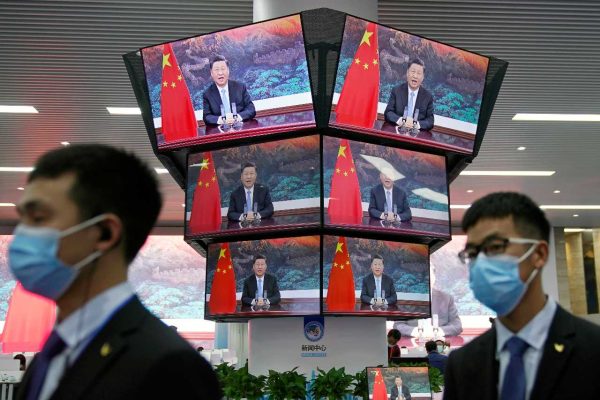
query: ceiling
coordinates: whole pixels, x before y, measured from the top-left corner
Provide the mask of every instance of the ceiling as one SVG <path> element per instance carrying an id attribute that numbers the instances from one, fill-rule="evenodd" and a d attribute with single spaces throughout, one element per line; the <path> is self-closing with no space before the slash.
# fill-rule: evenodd
<path id="1" fill-rule="evenodd" d="M 600 113 L 600 1 L 387 1 L 379 0 L 379 22 L 391 26 L 510 62 L 507 74 L 478 157 L 468 169 L 487 170 L 556 170 L 552 177 L 484 177 L 460 176 L 451 186 L 451 203 L 464 205 L 491 191 L 514 190 L 529 194 L 538 203 L 546 205 L 600 205 L 600 123 L 517 122 L 510 120 L 515 113 Z M 0 166 L 32 166 L 38 156 L 61 143 L 101 142 L 131 149 L 154 167 L 163 167 L 154 156 L 140 116 L 110 116 L 105 106 L 136 107 L 136 103 L 121 56 L 140 47 L 252 22 L 252 1 L 175 1 L 153 0 L 125 1 L 1 1 L 0 6 L 0 105 L 34 105 L 40 114 L 0 114 Z M 169 175 L 159 175 L 166 203 L 160 217 L 160 226 L 180 226 L 183 220 L 183 192 Z M 600 210 L 548 210 L 547 214 L 555 226 L 585 227 L 600 226 Z M 26 173 L 0 172 L 0 202 L 16 203 L 21 193 L 16 188 L 25 184 Z M 0 226 L 13 226 L 17 220 L 14 207 L 0 207 Z M 454 209 L 451 216 L 455 224 L 459 222 L 464 210 Z M 526 151 L 516 151 L 517 146 L 526 146 Z"/>

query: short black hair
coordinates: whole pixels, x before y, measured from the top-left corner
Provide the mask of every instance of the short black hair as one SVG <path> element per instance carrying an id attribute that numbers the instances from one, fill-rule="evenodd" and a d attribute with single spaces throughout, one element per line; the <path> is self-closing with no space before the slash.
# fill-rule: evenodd
<path id="1" fill-rule="evenodd" d="M 380 259 L 383 263 L 384 261 L 383 256 L 382 256 L 378 254 L 373 254 L 375 255 L 372 255 L 371 259 L 371 263 L 376 259 Z"/>
<path id="2" fill-rule="evenodd" d="M 424 61 L 417 57 L 410 59 L 407 66 L 407 70 L 413 65 L 411 64 L 416 64 L 422 66 L 424 71 L 425 71 L 425 66 Z"/>
<path id="3" fill-rule="evenodd" d="M 123 226 L 122 240 L 124 244 L 124 255 L 127 262 L 131 262 L 145 241 L 156 221 L 162 205 L 162 201 L 155 175 L 138 157 L 121 149 L 99 144 L 80 144 L 60 148 L 49 152 L 40 157 L 28 178 L 28 183 L 40 178 L 57 178 L 65 174 L 74 173 L 75 181 L 68 195 L 78 207 L 82 221 L 104 213 L 114 213 L 121 219 Z"/>
<path id="4" fill-rule="evenodd" d="M 228 61 L 224 56 L 220 55 L 216 55 L 211 60 L 210 59 L 209 66 L 212 71 L 213 64 L 216 62 L 222 61 L 226 63 L 227 66 L 229 66 Z"/>
<path id="5" fill-rule="evenodd" d="M 425 348 L 428 353 L 432 351 L 436 351 L 437 349 L 437 345 L 435 341 L 431 340 L 425 343 Z"/>
<path id="6" fill-rule="evenodd" d="M 390 337 L 392 337 L 397 340 L 399 341 L 401 338 L 401 332 L 397 329 L 392 329 L 388 332 L 387 336 Z"/>
<path id="7" fill-rule="evenodd" d="M 241 167 L 241 173 L 243 173 L 245 168 L 252 167 L 257 171 L 257 168 L 255 163 L 251 162 L 245 162 Z"/>
<path id="8" fill-rule="evenodd" d="M 516 192 L 497 192 L 486 195 L 474 202 L 467 210 L 462 221 L 462 228 L 465 233 L 482 219 L 502 219 L 508 217 L 512 217 L 516 229 L 523 237 L 542 240 L 549 241 L 550 231 L 550 224 L 541 208 L 527 196 Z"/>
<path id="9" fill-rule="evenodd" d="M 264 259 L 266 263 L 266 256 L 265 256 L 261 254 L 257 254 L 257 256 L 256 254 L 253 260 L 253 266 L 255 262 L 259 259 Z"/>

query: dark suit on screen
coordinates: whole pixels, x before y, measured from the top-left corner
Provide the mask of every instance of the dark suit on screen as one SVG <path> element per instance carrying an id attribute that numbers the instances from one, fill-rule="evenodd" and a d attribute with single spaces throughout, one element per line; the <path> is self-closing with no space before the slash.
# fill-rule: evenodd
<path id="1" fill-rule="evenodd" d="M 402 395 L 404 396 L 405 400 L 411 400 L 411 396 L 410 392 L 408 388 L 404 383 L 402 386 Z M 398 387 L 395 385 L 393 385 L 390 394 L 390 400 L 397 400 L 399 396 L 398 395 Z"/>
<path id="2" fill-rule="evenodd" d="M 281 300 L 280 293 L 276 277 L 270 274 L 266 273 L 264 274 L 263 291 L 267 291 L 269 303 L 272 305 L 278 304 Z M 255 296 L 257 289 L 257 285 L 256 276 L 253 274 L 245 279 L 244 282 L 242 296 L 242 303 L 249 306 L 255 298 Z"/>
<path id="3" fill-rule="evenodd" d="M 587 398 L 600 399 L 600 381 L 597 377 L 596 367 L 600 358 L 600 348 L 596 345 L 600 336 L 600 327 L 570 314 L 562 308 L 558 306 L 551 324 L 531 394 L 530 400 L 555 400 Z M 450 400 L 496 400 L 498 396 L 498 386 L 499 364 L 496 359 L 496 329 L 494 327 L 465 346 L 450 353 L 445 375 L 444 400 Z"/>
<path id="4" fill-rule="evenodd" d="M 406 82 L 402 84 L 397 86 L 392 89 L 388 103 L 384 113 L 385 120 L 391 123 L 396 124 L 399 119 L 403 117 L 404 109 L 408 104 L 408 86 Z M 418 121 L 421 129 L 426 130 L 432 129 L 434 125 L 433 102 L 433 97 L 430 92 L 421 86 L 418 90 L 418 94 L 415 100 L 414 110 L 419 109 Z"/>
<path id="5" fill-rule="evenodd" d="M 232 80 L 228 80 L 228 87 L 230 103 L 235 103 L 237 114 L 244 120 L 253 119 L 256 114 L 255 108 L 247 89 L 243 83 Z M 218 87 L 213 82 L 203 94 L 203 119 L 206 124 L 216 125 L 221 114 L 221 105 L 223 104 Z"/>
<path id="6" fill-rule="evenodd" d="M 444 374 L 448 358 L 448 356 L 441 354 L 436 351 L 431 351 L 427 356 L 429 365 L 438 369 L 439 369 L 442 374 Z"/>
<path id="7" fill-rule="evenodd" d="M 373 274 L 369 274 L 363 278 L 362 283 L 361 297 L 361 301 L 364 303 L 370 304 L 371 300 L 375 297 L 375 293 L 376 287 L 375 278 Z M 397 300 L 396 290 L 395 290 L 393 281 L 387 274 L 382 274 L 381 285 L 381 289 L 385 291 L 386 299 L 388 305 L 396 304 Z"/>
<path id="8" fill-rule="evenodd" d="M 381 213 L 384 213 L 386 201 L 385 190 L 382 183 L 371 189 L 369 208 L 369 213 L 371 217 L 380 219 Z M 396 205 L 397 213 L 402 221 L 407 221 L 412 218 L 412 214 L 405 191 L 394 185 L 392 189 L 392 204 Z M 391 211 L 393 211 L 393 206 Z"/>
<path id="9" fill-rule="evenodd" d="M 153 315 L 142 304 L 135 296 L 115 313 L 86 347 L 71 367 L 67 369 L 56 390 L 50 399 L 55 400 L 85 399 L 93 400 L 166 399 L 220 399 L 221 395 L 216 376 L 211 367 L 191 346 L 174 331 Z M 30 367 L 26 372 L 18 391 L 17 399 L 25 399 L 31 379 Z M 31 365 L 36 363 L 35 357 Z"/>
<path id="10" fill-rule="evenodd" d="M 262 218 L 268 218 L 273 215 L 274 209 L 269 190 L 267 186 L 255 182 L 253 194 L 252 204 L 257 203 L 258 212 Z M 246 203 L 246 191 L 245 186 L 241 185 L 231 193 L 230 198 L 227 218 L 234 221 L 239 221 L 240 216 L 244 213 L 244 207 Z"/>

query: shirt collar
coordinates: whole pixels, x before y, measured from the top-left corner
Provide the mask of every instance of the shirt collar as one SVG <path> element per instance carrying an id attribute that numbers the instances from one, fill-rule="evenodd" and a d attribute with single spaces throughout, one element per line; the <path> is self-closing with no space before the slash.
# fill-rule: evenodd
<path id="1" fill-rule="evenodd" d="M 261 277 L 255 275 L 255 277 L 257 281 L 262 280 L 264 280 L 265 275 L 264 275 Z"/>
<path id="2" fill-rule="evenodd" d="M 57 332 L 69 348 L 74 348 L 80 343 L 86 340 L 91 335 L 101 328 L 114 311 L 127 300 L 133 296 L 133 291 L 127 280 L 104 291 L 89 301 L 82 307 L 77 310 L 63 321 L 58 324 L 55 328 Z"/>
<path id="3" fill-rule="evenodd" d="M 418 95 L 419 89 L 419 88 L 413 91 L 409 86 L 408 89 L 408 95 L 410 100 L 410 93 L 414 93 L 415 95 L 415 102 Z"/>
<path id="4" fill-rule="evenodd" d="M 495 322 L 497 338 L 496 357 L 498 358 L 503 349 L 505 344 L 511 337 L 516 336 L 528 343 L 529 346 L 537 350 L 541 350 L 547 338 L 549 330 L 557 308 L 555 300 L 548 296 L 546 303 L 540 312 L 519 331 L 515 334 L 502 324 L 498 317 Z"/>
<path id="5" fill-rule="evenodd" d="M 254 184 L 251 188 L 246 188 L 243 184 L 242 186 L 244 190 L 244 193 L 248 193 L 246 192 L 249 191 L 253 192 L 254 188 Z"/>
<path id="6" fill-rule="evenodd" d="M 215 84 L 219 93 L 222 93 L 222 90 L 226 90 L 225 91 L 228 95 L 228 81 L 227 84 L 223 87 L 221 87 Z"/>

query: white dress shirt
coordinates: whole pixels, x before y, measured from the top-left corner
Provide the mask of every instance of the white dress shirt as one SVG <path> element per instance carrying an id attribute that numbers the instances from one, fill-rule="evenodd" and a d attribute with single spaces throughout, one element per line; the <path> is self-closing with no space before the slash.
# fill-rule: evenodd
<path id="1" fill-rule="evenodd" d="M 495 320 L 497 338 L 496 357 L 500 365 L 499 369 L 498 390 L 499 396 L 502 388 L 505 373 L 510 360 L 510 354 L 508 349 L 504 349 L 505 344 L 509 339 L 515 335 L 529 344 L 529 346 L 523 356 L 526 384 L 526 392 L 525 399 L 529 400 L 543 352 L 548 333 L 557 308 L 557 305 L 554 299 L 548 297 L 545 305 L 541 311 L 518 332 L 515 334 L 503 325 L 499 318 Z"/>
<path id="2" fill-rule="evenodd" d="M 246 188 L 246 187 L 242 185 L 244 192 L 244 204 L 247 204 L 247 200 L 246 202 L 247 196 L 247 192 L 250 191 L 251 205 L 251 209 L 247 211 L 253 211 L 253 203 L 254 198 L 253 194 L 254 190 L 254 185 L 250 188 Z M 242 221 L 245 217 L 246 216 L 242 213 L 239 218 L 239 221 Z"/>
<path id="3" fill-rule="evenodd" d="M 74 363 L 77 358 L 98 332 L 121 306 L 125 304 L 133 295 L 133 291 L 128 282 L 124 282 L 102 292 L 73 313 L 54 328 L 66 345 L 65 349 L 51 360 L 40 395 L 39 400 L 46 400 L 50 398 L 58 386 L 59 382 L 67 368 Z"/>
<path id="4" fill-rule="evenodd" d="M 228 83 L 223 87 L 221 87 L 217 85 L 217 88 L 222 101 L 222 104 L 225 104 L 226 102 L 224 98 L 224 94 L 226 94 L 226 98 L 227 98 L 230 104 L 230 109 L 231 107 L 231 103 L 229 95 L 228 84 Z"/>

